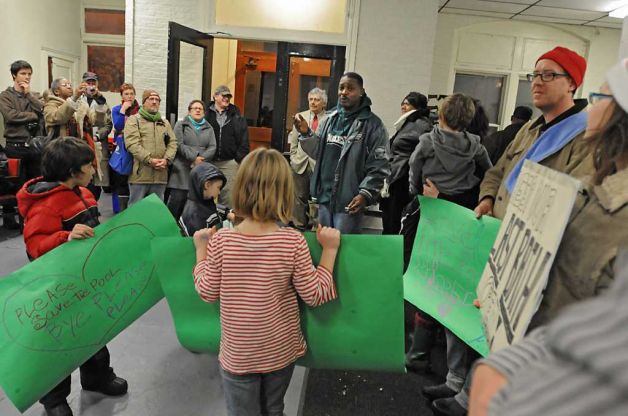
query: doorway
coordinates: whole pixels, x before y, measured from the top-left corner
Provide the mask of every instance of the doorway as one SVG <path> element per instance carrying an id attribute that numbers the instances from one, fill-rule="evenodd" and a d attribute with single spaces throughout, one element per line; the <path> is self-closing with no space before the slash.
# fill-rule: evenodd
<path id="1" fill-rule="evenodd" d="M 287 138 L 292 126 L 292 119 L 296 113 L 307 109 L 307 94 L 314 86 L 325 90 L 329 98 L 327 109 L 333 108 L 337 102 L 337 86 L 345 67 L 345 46 L 337 46 L 282 42 L 237 40 L 235 71 L 229 76 L 233 86 L 233 101 L 247 121 L 251 151 L 260 146 L 273 148 L 285 153 L 289 151 Z M 212 89 L 219 85 L 211 85 L 214 37 L 170 21 L 166 112 L 172 124 L 185 115 L 185 105 L 192 99 L 201 97 L 206 103 L 212 100 Z"/>
<path id="2" fill-rule="evenodd" d="M 168 57 L 167 72 L 166 111 L 167 117 L 173 127 L 176 122 L 185 116 L 188 103 L 194 99 L 200 99 L 204 102 L 208 102 L 211 98 L 211 82 L 213 50 L 213 36 L 178 24 L 174 22 L 169 22 Z"/>

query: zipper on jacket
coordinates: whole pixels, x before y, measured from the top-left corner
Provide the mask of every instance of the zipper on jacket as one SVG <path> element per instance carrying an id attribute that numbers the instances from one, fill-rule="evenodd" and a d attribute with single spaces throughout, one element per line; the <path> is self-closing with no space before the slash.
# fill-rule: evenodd
<path id="1" fill-rule="evenodd" d="M 223 126 L 220 125 L 220 123 L 218 123 L 219 125 L 219 137 L 217 146 L 218 150 L 218 160 L 221 160 L 221 148 L 222 150 L 221 142 L 222 132 Z"/>

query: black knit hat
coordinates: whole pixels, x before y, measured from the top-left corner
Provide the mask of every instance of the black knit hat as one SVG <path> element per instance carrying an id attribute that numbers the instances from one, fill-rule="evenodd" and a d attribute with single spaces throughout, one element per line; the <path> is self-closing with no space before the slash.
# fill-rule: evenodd
<path id="1" fill-rule="evenodd" d="M 405 100 L 416 109 L 423 109 L 427 107 L 427 103 L 428 101 L 426 96 L 417 92 L 411 92 L 403 99 Z"/>

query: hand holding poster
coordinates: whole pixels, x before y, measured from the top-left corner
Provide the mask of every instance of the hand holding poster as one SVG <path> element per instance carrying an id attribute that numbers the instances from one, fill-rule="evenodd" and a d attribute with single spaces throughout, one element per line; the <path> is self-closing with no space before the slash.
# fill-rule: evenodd
<path id="1" fill-rule="evenodd" d="M 178 235 L 179 231 L 168 210 L 156 196 L 150 196 L 97 228 L 94 237 L 65 243 L 19 270 L 0 280 L 0 384 L 8 397 L 21 412 L 25 410 L 163 297 L 150 254 L 150 241 L 153 237 Z"/>
<path id="2" fill-rule="evenodd" d="M 404 276 L 404 295 L 407 300 L 440 322 L 481 355 L 487 355 L 488 349 L 482 327 L 480 312 L 473 304 L 476 289 L 489 252 L 499 228 L 499 220 L 489 217 L 475 218 L 473 211 L 444 200 L 419 196 L 421 215 L 411 258 L 408 268 Z"/>
<path id="3" fill-rule="evenodd" d="M 513 192 L 501 227 L 492 249 L 477 291 L 481 306 L 483 323 L 491 352 L 512 344 L 524 336 L 528 326 L 541 301 L 551 267 L 572 209 L 580 185 L 579 181 L 567 175 L 526 160 Z"/>
<path id="4" fill-rule="evenodd" d="M 343 235 L 334 273 L 339 298 L 315 308 L 308 307 L 300 302 L 301 324 L 308 347 L 307 355 L 298 360 L 297 364 L 313 368 L 346 369 L 363 369 L 393 371 L 404 371 L 403 293 L 402 284 L 402 242 L 400 236 Z M 158 238 L 153 240 L 152 248 L 158 275 L 171 311 L 178 339 L 181 344 L 192 351 L 218 353 L 220 336 L 219 303 L 207 303 L 201 300 L 194 288 L 192 272 L 195 262 L 195 251 L 191 239 L 173 238 Z M 321 248 L 314 233 L 305 233 L 315 265 L 321 256 Z M 176 257 L 176 262 L 168 261 Z"/>

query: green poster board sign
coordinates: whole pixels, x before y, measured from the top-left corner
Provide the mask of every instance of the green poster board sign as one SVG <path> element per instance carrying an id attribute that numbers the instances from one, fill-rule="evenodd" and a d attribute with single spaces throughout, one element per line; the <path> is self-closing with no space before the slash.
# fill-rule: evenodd
<path id="1" fill-rule="evenodd" d="M 484 216 L 478 220 L 472 211 L 445 200 L 423 197 L 419 197 L 421 216 L 409 266 L 404 276 L 404 298 L 440 322 L 484 357 L 488 352 L 488 345 L 484 334 L 480 312 L 473 304 L 473 300 L 477 298 L 476 289 L 500 225 L 500 221 L 492 217 Z"/>
<path id="2" fill-rule="evenodd" d="M 20 411 L 24 411 L 163 297 L 150 252 L 150 240 L 157 236 L 174 236 L 179 234 L 178 228 L 168 210 L 156 196 L 150 196 L 95 229 L 95 237 L 84 240 L 75 240 L 64 244 L 10 275 L 0 279 L 0 384 L 7 396 Z"/>
<path id="3" fill-rule="evenodd" d="M 308 346 L 308 353 L 297 364 L 314 368 L 343 369 L 361 369 L 395 371 L 404 371 L 404 349 L 402 263 L 402 241 L 400 236 L 343 235 L 334 273 L 339 298 L 314 309 L 301 304 L 302 326 Z M 192 273 L 195 262 L 195 254 L 192 239 L 166 238 L 155 238 L 153 242 L 153 255 L 163 290 L 171 310 L 178 339 L 184 347 L 199 352 L 217 353 L 220 338 L 219 305 L 206 303 L 200 299 L 194 288 Z M 320 257 L 321 249 L 313 233 L 305 233 L 315 265 Z M 176 263 L 167 259 L 176 258 Z"/>

